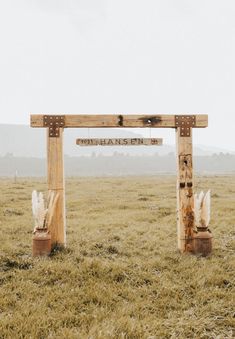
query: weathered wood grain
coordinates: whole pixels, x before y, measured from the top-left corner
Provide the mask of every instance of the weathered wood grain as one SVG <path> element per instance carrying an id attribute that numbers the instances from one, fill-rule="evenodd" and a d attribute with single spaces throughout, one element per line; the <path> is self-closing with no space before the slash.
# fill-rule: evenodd
<path id="1" fill-rule="evenodd" d="M 49 228 L 51 235 L 52 246 L 66 246 L 66 234 L 65 230 L 66 226 L 65 221 L 65 202 L 64 179 L 64 166 L 63 143 L 63 130 L 61 127 L 60 132 L 60 136 L 55 138 L 49 136 L 49 129 L 47 136 L 47 158 L 48 186 L 48 190 L 52 190 L 59 194 L 58 200 L 55 209 L 54 215 L 52 219 L 51 225 L 49 225 Z"/>
<path id="2" fill-rule="evenodd" d="M 65 128 L 102 128 L 100 127 L 109 128 L 142 128 L 146 127 L 159 128 L 176 128 L 175 115 L 134 115 L 130 114 L 128 115 L 116 114 L 98 115 L 81 114 L 77 115 L 65 115 Z M 203 128 L 208 126 L 208 115 L 196 115 L 196 121 L 195 128 Z M 43 115 L 31 115 L 31 127 L 43 127 Z"/>
<path id="3" fill-rule="evenodd" d="M 176 128 L 176 143 L 177 175 L 177 229 L 178 247 L 181 252 L 192 252 L 192 242 L 194 223 L 194 214 L 193 209 L 194 205 L 193 188 L 194 183 L 193 180 L 193 164 L 192 141 L 192 129 L 189 137 L 180 137 L 180 128 Z"/>

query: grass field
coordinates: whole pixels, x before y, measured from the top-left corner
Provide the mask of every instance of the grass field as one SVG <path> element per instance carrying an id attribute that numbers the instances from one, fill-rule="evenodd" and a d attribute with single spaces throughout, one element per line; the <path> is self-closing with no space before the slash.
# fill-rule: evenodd
<path id="1" fill-rule="evenodd" d="M 43 180 L 36 179 L 19 179 L 18 183 L 14 183 L 8 179 L 0 179 L 1 190 L 0 199 L 0 338 L 136 338 L 235 338 L 235 177 L 196 177 L 196 189 L 212 189 L 212 213 L 211 228 L 214 238 L 213 255 L 207 258 L 179 254 L 176 248 L 176 214 L 175 177 L 91 178 L 72 178 L 67 180 L 67 247 L 64 251 L 56 252 L 48 259 L 32 259 L 31 253 L 33 221 L 31 215 L 31 193 L 33 189 L 45 192 L 46 186 Z"/>

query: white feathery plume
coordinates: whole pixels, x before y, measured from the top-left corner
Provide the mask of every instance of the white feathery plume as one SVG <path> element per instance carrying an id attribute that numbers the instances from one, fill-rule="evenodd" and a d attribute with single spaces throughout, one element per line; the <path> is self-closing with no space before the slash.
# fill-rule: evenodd
<path id="1" fill-rule="evenodd" d="M 204 194 L 202 190 L 199 195 L 197 194 L 194 195 L 194 208 L 195 220 L 195 224 L 196 226 L 200 226 L 201 220 L 201 215 L 202 205 Z"/>
<path id="2" fill-rule="evenodd" d="M 198 203 L 200 207 L 200 212 L 201 210 L 204 196 L 204 192 L 202 191 L 201 191 L 198 197 Z"/>
<path id="3" fill-rule="evenodd" d="M 210 211 L 211 197 L 210 190 L 208 190 L 208 191 L 204 196 L 202 203 L 201 218 L 201 222 L 202 226 L 207 227 L 208 227 L 210 220 Z"/>
<path id="4" fill-rule="evenodd" d="M 34 231 L 38 226 L 38 228 L 42 228 L 50 226 L 53 216 L 55 208 L 56 205 L 59 197 L 59 196 L 58 192 L 56 195 L 54 191 L 49 191 L 47 202 L 47 206 L 46 208 L 43 193 L 39 192 L 38 194 L 35 190 L 32 193 L 32 211 L 34 219 L 35 224 Z"/>
<path id="5" fill-rule="evenodd" d="M 211 200 L 210 189 L 205 195 L 203 191 L 201 191 L 199 195 L 197 194 L 194 195 L 194 208 L 195 222 L 195 226 L 200 227 L 208 227 L 210 220 L 210 206 Z"/>
<path id="6" fill-rule="evenodd" d="M 45 219 L 47 213 L 47 209 L 45 209 L 44 198 L 42 193 L 40 191 L 39 195 L 35 189 L 32 193 L 32 210 L 34 218 L 35 224 L 35 228 L 37 227 L 42 228 L 44 227 Z"/>
<path id="7" fill-rule="evenodd" d="M 38 204 L 37 192 L 35 189 L 32 193 L 32 213 L 34 217 L 35 219 L 36 217 L 37 206 Z"/>
<path id="8" fill-rule="evenodd" d="M 195 221 L 195 225 L 198 226 L 200 222 L 200 205 L 198 203 L 199 199 L 198 201 L 198 195 L 196 194 L 194 194 L 194 211 Z"/>
<path id="9" fill-rule="evenodd" d="M 45 209 L 44 199 L 43 194 L 41 191 L 38 196 L 38 223 L 40 228 L 43 228 L 44 226 L 45 219 L 47 211 L 47 209 Z"/>

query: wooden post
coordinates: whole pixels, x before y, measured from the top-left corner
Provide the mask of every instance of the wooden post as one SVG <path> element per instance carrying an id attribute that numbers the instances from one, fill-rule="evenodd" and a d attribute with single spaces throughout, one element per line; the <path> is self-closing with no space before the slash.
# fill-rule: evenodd
<path id="1" fill-rule="evenodd" d="M 37 114 L 31 116 L 31 127 L 38 128 L 44 127 L 48 129 L 48 189 L 59 193 L 59 198 L 52 223 L 50 227 L 53 245 L 65 245 L 65 206 L 64 183 L 63 154 L 63 128 L 161 128 L 176 128 L 177 160 L 177 213 L 178 247 L 181 252 L 190 252 L 193 250 L 192 245 L 192 241 L 194 225 L 194 216 L 193 177 L 192 150 L 192 132 L 193 128 L 204 128 L 208 126 L 208 115 L 121 115 L 123 114 L 93 115 L 82 114 L 74 115 L 47 115 Z M 79 145 L 85 145 L 81 142 L 78 142 Z M 135 144 L 131 140 L 130 144 Z M 109 141 L 108 144 L 113 143 Z"/>
<path id="2" fill-rule="evenodd" d="M 194 205 L 193 186 L 193 169 L 192 146 L 192 129 L 191 127 L 187 136 L 182 136 L 182 131 L 179 126 L 176 130 L 176 143 L 177 175 L 177 229 L 178 249 L 182 252 L 192 252 L 192 242 L 194 223 L 194 214 L 193 209 Z"/>
<path id="3" fill-rule="evenodd" d="M 63 136 L 63 128 L 59 128 L 59 136 L 55 137 L 50 136 L 50 132 L 48 128 L 47 143 L 47 161 L 48 183 L 48 190 L 51 190 L 59 194 L 59 196 L 52 221 L 51 225 L 49 225 L 49 229 L 51 234 L 52 247 L 58 246 L 62 247 L 66 245 L 66 234 L 65 211 L 65 198 L 64 175 Z"/>

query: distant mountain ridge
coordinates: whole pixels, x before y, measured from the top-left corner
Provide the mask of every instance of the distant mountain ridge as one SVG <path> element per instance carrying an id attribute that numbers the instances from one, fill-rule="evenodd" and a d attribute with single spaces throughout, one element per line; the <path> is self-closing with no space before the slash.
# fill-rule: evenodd
<path id="1" fill-rule="evenodd" d="M 165 155 L 176 151 L 174 145 L 165 145 L 156 148 L 152 147 L 134 147 L 130 148 L 110 147 L 88 147 L 78 148 L 76 141 L 77 138 L 113 138 L 139 138 L 143 137 L 142 135 L 125 129 L 84 129 L 69 129 L 65 131 L 64 146 L 64 153 L 68 156 L 74 157 L 75 156 L 91 155 L 93 153 L 105 155 L 111 155 L 115 152 L 129 153 L 131 155 L 152 155 L 156 153 L 160 155 Z M 33 129 L 26 125 L 12 125 L 0 124 L 0 156 L 4 156 L 8 154 L 18 157 L 25 157 L 44 158 L 46 155 L 46 133 L 44 129 L 36 128 Z M 203 156 L 209 156 L 215 153 L 228 153 L 235 154 L 226 150 L 213 147 L 200 146 L 194 146 L 194 155 Z"/>

